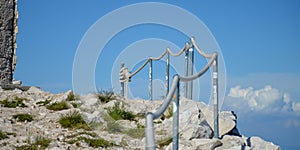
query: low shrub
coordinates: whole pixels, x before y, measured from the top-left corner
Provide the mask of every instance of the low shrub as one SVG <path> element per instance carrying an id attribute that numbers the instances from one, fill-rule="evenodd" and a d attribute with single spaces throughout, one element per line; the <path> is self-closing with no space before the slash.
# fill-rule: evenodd
<path id="1" fill-rule="evenodd" d="M 90 146 L 96 148 L 103 147 L 101 148 L 106 148 L 110 146 L 114 146 L 115 144 L 108 141 L 102 138 L 95 139 L 91 139 L 84 137 L 78 137 L 78 140 L 82 140 Z"/>
<path id="2" fill-rule="evenodd" d="M 30 145 L 25 145 L 18 147 L 15 148 L 18 150 L 35 150 L 46 149 L 49 145 L 51 141 L 51 140 L 41 136 L 37 136 L 35 140 L 35 143 L 27 143 Z"/>
<path id="3" fill-rule="evenodd" d="M 67 97 L 66 100 L 67 101 L 74 101 L 78 98 L 77 97 L 73 92 L 70 92 Z"/>
<path id="4" fill-rule="evenodd" d="M 0 101 L 1 104 L 5 107 L 11 108 L 22 107 L 27 107 L 23 102 L 23 101 L 28 99 L 23 98 L 15 97 L 15 99 L 10 101 L 7 99 Z"/>
<path id="5" fill-rule="evenodd" d="M 114 99 L 115 99 L 114 92 L 112 91 L 98 90 L 98 93 L 96 94 L 98 98 L 98 100 L 102 103 L 106 103 Z"/>
<path id="6" fill-rule="evenodd" d="M 120 107 L 120 103 L 118 102 L 117 101 L 113 107 L 111 107 L 107 108 L 107 111 L 110 116 L 115 120 L 132 120 L 130 121 L 134 120 L 135 116 L 133 113 L 125 111 L 124 108 L 125 107 Z"/>
<path id="7" fill-rule="evenodd" d="M 51 104 L 46 107 L 47 109 L 57 111 L 68 109 L 69 109 L 68 105 L 66 101 L 62 101 L 60 102 L 56 102 Z"/>
<path id="8" fill-rule="evenodd" d="M 66 128 L 75 129 L 81 129 L 90 130 L 89 126 L 88 125 L 84 120 L 83 118 L 78 111 L 72 111 L 74 112 L 70 112 L 65 115 L 61 116 L 60 120 L 59 118 L 59 123 L 60 123 L 62 127 Z"/>
<path id="9" fill-rule="evenodd" d="M 74 108 L 78 108 L 80 106 L 76 103 L 71 103 L 71 104 Z"/>
<path id="10" fill-rule="evenodd" d="M 17 115 L 13 115 L 13 118 L 17 120 L 17 121 L 24 122 L 26 121 L 29 122 L 33 121 L 33 117 L 29 114 L 15 114 Z"/>
<path id="11" fill-rule="evenodd" d="M 7 134 L 3 133 L 0 129 L 0 140 L 2 140 L 8 138 Z"/>

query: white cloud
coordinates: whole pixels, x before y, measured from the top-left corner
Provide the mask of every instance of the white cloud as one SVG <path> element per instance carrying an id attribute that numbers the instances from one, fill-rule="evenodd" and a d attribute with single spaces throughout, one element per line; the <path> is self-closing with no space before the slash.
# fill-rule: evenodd
<path id="1" fill-rule="evenodd" d="M 276 111 L 282 109 L 282 108 L 281 104 L 285 102 L 283 102 L 284 97 L 282 93 L 277 89 L 267 84 L 264 88 L 256 90 L 252 87 L 245 88 L 243 89 L 239 86 L 234 87 L 230 89 L 228 96 L 235 99 L 235 100 L 230 103 L 236 103 L 242 105 L 235 105 L 236 107 L 240 107 L 240 110 L 241 109 L 245 109 L 245 108 L 241 108 L 241 106 L 246 107 L 247 110 L 249 107 L 251 110 L 264 111 Z M 286 101 L 288 99 L 286 94 Z M 240 104 L 243 103 L 245 104 Z"/>
<path id="2" fill-rule="evenodd" d="M 300 102 L 293 102 L 292 106 L 292 110 L 298 114 L 300 114 Z"/>

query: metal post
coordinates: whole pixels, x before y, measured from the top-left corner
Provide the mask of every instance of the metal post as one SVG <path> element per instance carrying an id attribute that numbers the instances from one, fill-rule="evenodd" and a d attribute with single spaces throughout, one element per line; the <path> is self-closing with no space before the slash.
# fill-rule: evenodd
<path id="1" fill-rule="evenodd" d="M 129 87 L 128 88 L 129 84 L 129 82 L 130 81 L 126 80 L 126 93 L 125 98 L 128 99 Z"/>
<path id="2" fill-rule="evenodd" d="M 121 84 L 121 93 L 120 93 L 123 98 L 124 96 L 124 82 L 120 82 Z M 121 69 L 126 65 L 123 63 L 121 63 Z"/>
<path id="3" fill-rule="evenodd" d="M 218 106 L 218 58 L 217 56 L 213 63 L 213 92 L 214 108 L 214 138 L 218 138 L 219 136 L 219 122 L 218 117 L 219 119 Z"/>
<path id="4" fill-rule="evenodd" d="M 188 50 L 186 50 L 185 53 L 185 68 L 184 66 L 185 74 L 186 78 L 188 75 L 188 71 L 189 67 L 187 66 L 189 66 L 188 59 L 188 53 L 189 55 Z M 184 89 L 184 97 L 187 98 L 188 98 L 188 82 L 185 82 Z"/>
<path id="5" fill-rule="evenodd" d="M 176 93 L 176 97 L 173 103 L 173 140 L 172 138 L 173 146 L 173 150 L 178 150 L 178 135 L 179 131 L 178 133 L 179 125 L 179 100 L 180 94 L 179 96 L 180 92 L 179 88 L 180 86 L 180 81 L 178 80 L 177 84 Z M 178 76 L 177 74 L 176 76 Z"/>
<path id="6" fill-rule="evenodd" d="M 167 53 L 166 64 L 166 97 L 169 92 L 169 75 L 170 63 L 169 65 L 170 61 L 170 55 L 171 54 Z"/>
<path id="7" fill-rule="evenodd" d="M 153 114 L 150 112 L 146 114 L 146 127 L 145 131 L 146 135 L 146 150 L 155 150 L 155 142 L 154 129 L 153 118 Z"/>
<path id="8" fill-rule="evenodd" d="M 193 48 L 190 48 L 189 51 L 190 55 L 189 64 L 189 70 L 188 68 L 189 72 L 189 76 L 192 76 L 193 74 L 194 59 L 194 52 Z M 189 99 L 192 99 L 193 85 L 193 80 L 191 81 L 189 81 L 188 96 Z"/>
<path id="9" fill-rule="evenodd" d="M 152 59 L 149 59 L 149 96 L 150 100 L 153 100 L 152 93 L 152 74 L 153 76 L 152 71 L 153 71 L 152 68 Z"/>

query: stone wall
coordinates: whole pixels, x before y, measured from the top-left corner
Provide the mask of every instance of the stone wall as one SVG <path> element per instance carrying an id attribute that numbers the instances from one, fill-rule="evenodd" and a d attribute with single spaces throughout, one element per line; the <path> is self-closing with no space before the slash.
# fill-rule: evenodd
<path id="1" fill-rule="evenodd" d="M 17 6 L 17 0 L 0 0 L 0 53 L 0 85 L 8 85 L 12 83 L 13 77 L 13 71 L 15 70 L 16 60 L 17 60 L 16 53 L 16 47 L 17 49 L 16 40 L 16 35 L 18 31 L 17 22 L 18 17 Z"/>

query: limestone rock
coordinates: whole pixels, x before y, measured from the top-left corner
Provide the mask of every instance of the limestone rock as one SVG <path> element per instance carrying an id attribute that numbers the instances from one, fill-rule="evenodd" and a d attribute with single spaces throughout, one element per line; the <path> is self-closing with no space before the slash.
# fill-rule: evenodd
<path id="1" fill-rule="evenodd" d="M 192 140 L 193 144 L 192 149 L 203 150 L 201 149 L 205 150 L 203 149 L 208 150 L 213 150 L 217 147 L 221 145 L 222 145 L 221 141 L 217 139 L 194 139 Z"/>
<path id="2" fill-rule="evenodd" d="M 247 139 L 248 143 L 248 146 L 252 147 L 251 148 L 251 149 L 256 150 L 262 150 L 260 149 L 269 150 L 280 150 L 280 147 L 276 145 L 271 142 L 267 142 L 263 140 L 259 137 L 255 137 L 257 136 L 253 137 L 249 137 L 249 139 Z"/>
<path id="3" fill-rule="evenodd" d="M 75 108 L 71 107 L 70 109 L 57 111 L 49 110 L 43 105 L 35 104 L 38 102 L 48 100 L 52 103 L 66 98 L 70 91 L 58 94 L 52 94 L 33 87 L 27 91 L 9 90 L 0 91 L 0 101 L 7 98 L 10 100 L 17 96 L 28 99 L 24 103 L 29 107 L 19 108 L 7 108 L 0 104 L 0 130 L 6 133 L 10 133 L 7 139 L 0 140 L 0 145 L 1 149 L 13 149 L 17 146 L 26 145 L 26 140 L 30 138 L 33 142 L 37 136 L 42 136 L 52 140 L 47 149 L 95 149 L 83 140 L 77 142 L 78 136 L 93 139 L 102 138 L 117 145 L 107 148 L 110 149 L 145 149 L 145 138 L 137 137 L 133 138 L 128 133 L 129 129 L 136 129 L 141 128 L 141 130 L 129 130 L 132 132 L 144 132 L 145 118 L 143 114 L 159 107 L 163 101 L 130 100 L 120 99 L 117 98 L 106 104 L 99 103 L 95 94 L 91 94 L 79 97 L 81 99 L 71 102 L 67 101 L 68 105 L 74 102 L 80 104 L 80 108 Z M 235 124 L 236 118 L 232 112 L 221 112 L 220 118 L 222 118 L 225 123 L 220 122 L 220 126 L 230 124 L 226 129 L 227 133 L 219 139 L 210 139 L 213 135 L 213 131 L 209 122 L 210 114 L 208 112 L 209 108 L 203 103 L 181 98 L 179 111 L 180 115 L 179 122 L 179 149 L 212 149 L 223 150 L 227 149 L 231 150 L 240 149 L 271 149 L 277 150 L 279 147 L 258 137 L 252 137 L 250 138 L 238 136 L 226 135 L 232 133 L 232 129 L 236 128 Z M 78 111 L 86 122 L 92 123 L 91 130 L 76 129 L 76 130 L 64 128 L 60 125 L 59 120 L 61 116 L 73 111 Z M 123 110 L 130 111 L 136 115 L 135 121 L 123 120 L 116 121 L 116 124 L 111 124 L 112 118 L 109 118 L 105 108 L 114 106 L 115 102 L 119 102 Z M 155 129 L 155 135 L 156 141 L 172 137 L 173 117 L 158 120 L 154 123 Z M 13 114 L 27 113 L 33 116 L 33 121 L 29 122 L 20 122 L 13 118 Z M 166 149 L 172 149 L 172 143 L 167 143 L 159 148 Z M 122 128 L 116 132 L 111 132 L 116 128 Z M 72 139 L 76 142 L 72 144 Z"/>
<path id="4" fill-rule="evenodd" d="M 40 94 L 45 92 L 43 91 L 39 88 L 32 86 L 26 91 L 29 93 L 36 94 Z"/>

